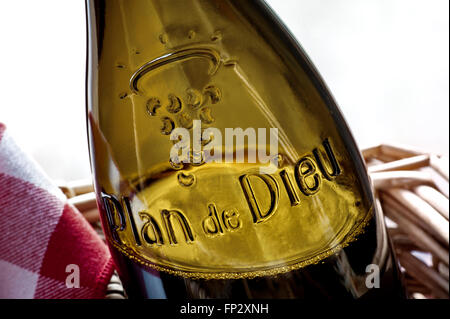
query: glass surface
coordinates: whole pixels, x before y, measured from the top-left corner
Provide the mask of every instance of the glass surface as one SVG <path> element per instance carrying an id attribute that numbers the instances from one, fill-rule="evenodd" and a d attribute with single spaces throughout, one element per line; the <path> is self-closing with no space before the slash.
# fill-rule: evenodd
<path id="1" fill-rule="evenodd" d="M 301 48 L 267 6 L 262 1 L 231 1 L 100 0 L 87 2 L 89 36 L 88 65 L 88 119 L 91 162 L 103 225 L 120 275 L 130 296 L 156 298 L 177 297 L 322 298 L 403 297 L 403 289 L 382 220 L 375 208 L 370 184 L 358 149 L 344 120 L 327 88 Z M 380 272 L 380 288 L 368 288 L 367 280 L 369 265 L 376 265 Z M 187 139 L 175 132 L 187 133 Z"/>

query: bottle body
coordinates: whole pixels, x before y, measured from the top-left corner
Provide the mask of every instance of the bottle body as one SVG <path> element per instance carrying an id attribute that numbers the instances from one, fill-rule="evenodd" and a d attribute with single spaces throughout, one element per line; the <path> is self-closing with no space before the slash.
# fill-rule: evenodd
<path id="1" fill-rule="evenodd" d="M 257 1 L 215 1 L 108 0 L 87 2 L 89 27 L 88 114 L 91 160 L 102 223 L 121 278 L 129 295 L 156 298 L 174 297 L 211 298 L 249 297 L 256 298 L 324 297 L 401 296 L 402 290 L 398 272 L 382 221 L 376 210 L 369 182 L 358 150 L 346 124 L 324 84 L 304 53 L 265 5 Z M 380 276 L 380 288 L 372 289 L 366 284 L 368 265 L 377 265 Z"/>

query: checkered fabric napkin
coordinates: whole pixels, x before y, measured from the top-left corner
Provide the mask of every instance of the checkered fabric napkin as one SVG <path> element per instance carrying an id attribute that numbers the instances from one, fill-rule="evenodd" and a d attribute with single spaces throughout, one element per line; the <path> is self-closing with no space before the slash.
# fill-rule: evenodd
<path id="1" fill-rule="evenodd" d="M 113 272 L 113 264 L 107 247 L 77 209 L 68 204 L 65 196 L 49 179 L 33 160 L 26 156 L 7 133 L 4 125 L 0 123 L 0 298 L 103 298 L 109 281 Z"/>

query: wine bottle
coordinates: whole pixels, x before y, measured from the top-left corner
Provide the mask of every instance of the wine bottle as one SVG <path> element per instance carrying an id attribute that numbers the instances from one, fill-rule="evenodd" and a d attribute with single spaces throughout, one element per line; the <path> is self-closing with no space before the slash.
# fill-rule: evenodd
<path id="1" fill-rule="evenodd" d="M 87 113 L 91 163 L 103 228 L 120 277 L 130 298 L 332 298 L 404 297 L 402 280 L 381 216 L 376 207 L 372 190 L 359 150 L 332 96 L 306 54 L 264 1 L 218 0 L 86 0 L 88 38 Z"/>

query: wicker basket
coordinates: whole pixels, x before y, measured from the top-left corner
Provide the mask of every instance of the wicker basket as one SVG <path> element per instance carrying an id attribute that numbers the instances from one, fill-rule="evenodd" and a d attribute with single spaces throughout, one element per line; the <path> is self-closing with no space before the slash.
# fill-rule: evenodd
<path id="1" fill-rule="evenodd" d="M 394 246 L 405 280 L 408 297 L 416 299 L 449 298 L 449 182 L 448 159 L 410 148 L 399 146 L 383 144 L 363 150 L 363 154 L 376 191 L 376 200 L 384 214 L 389 234 Z"/>
<path id="2" fill-rule="evenodd" d="M 404 276 L 408 297 L 415 299 L 449 299 L 449 184 L 448 159 L 407 147 L 392 145 L 382 144 L 362 150 L 363 156 L 367 164 L 367 168 L 376 192 L 376 203 L 378 207 L 384 214 L 389 235 L 393 244 Z M 92 186 L 89 181 L 78 181 L 59 186 L 72 204 L 76 206 L 93 226 L 100 236 L 104 239 Z M 108 287 L 106 298 L 111 299 L 125 299 L 126 295 L 117 274 L 114 274 Z"/>

